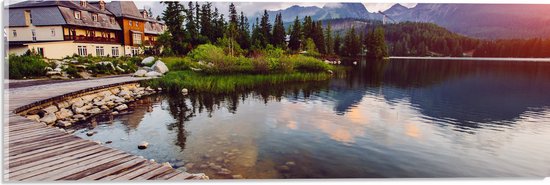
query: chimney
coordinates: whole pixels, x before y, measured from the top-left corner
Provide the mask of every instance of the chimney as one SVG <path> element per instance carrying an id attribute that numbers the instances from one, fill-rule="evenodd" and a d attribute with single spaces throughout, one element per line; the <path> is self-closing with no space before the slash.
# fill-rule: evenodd
<path id="1" fill-rule="evenodd" d="M 143 18 L 148 18 L 148 15 L 146 14 L 148 14 L 146 10 L 144 8 L 143 14 Z"/>
<path id="2" fill-rule="evenodd" d="M 104 11 L 105 9 L 105 4 L 104 0 L 99 0 L 99 6 L 100 10 Z"/>

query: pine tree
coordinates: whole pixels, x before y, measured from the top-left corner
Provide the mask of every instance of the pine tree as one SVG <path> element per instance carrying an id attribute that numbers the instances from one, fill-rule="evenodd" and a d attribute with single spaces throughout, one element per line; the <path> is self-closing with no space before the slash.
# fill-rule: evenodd
<path id="1" fill-rule="evenodd" d="M 299 21 L 298 16 L 296 16 L 295 20 L 291 28 L 290 34 L 290 38 L 288 46 L 290 50 L 295 51 L 299 51 L 299 50 L 301 46 L 301 32 L 302 34 L 300 19 Z"/>
<path id="2" fill-rule="evenodd" d="M 332 30 L 331 23 L 329 22 L 326 29 L 324 34 L 326 47 L 326 53 L 330 55 L 334 54 L 334 40 L 332 36 Z"/>
<path id="3" fill-rule="evenodd" d="M 321 21 L 317 21 L 319 22 L 314 22 L 314 26 L 312 34 L 312 38 L 314 42 L 319 53 L 323 54 L 327 53 L 326 52 L 325 40 Z"/>
<path id="4" fill-rule="evenodd" d="M 368 58 L 377 59 L 382 59 L 385 57 L 389 56 L 386 44 L 385 39 L 384 31 L 382 27 L 377 27 L 373 32 L 369 33 L 369 34 L 366 39 L 367 55 Z M 416 51 L 423 55 L 427 54 L 427 50 L 426 45 L 422 41 L 418 46 Z"/>
<path id="5" fill-rule="evenodd" d="M 242 49 L 248 50 L 251 46 L 250 39 L 249 26 L 248 19 L 244 14 L 241 10 L 241 12 L 239 24 L 239 37 L 238 42 Z"/>
<path id="6" fill-rule="evenodd" d="M 162 19 L 167 26 L 168 31 L 172 36 L 172 40 L 170 46 L 174 54 L 178 55 L 185 54 L 186 52 L 183 44 L 185 31 L 184 30 L 183 25 L 185 18 L 181 13 L 183 10 L 183 6 L 178 2 L 166 1 L 162 2 L 167 6 L 163 13 Z"/>
<path id="7" fill-rule="evenodd" d="M 271 41 L 271 44 L 276 47 L 284 48 L 285 46 L 285 38 L 286 34 L 285 33 L 285 29 L 283 24 L 282 17 L 281 13 L 278 13 L 275 18 L 275 20 L 272 33 L 273 33 Z"/>
<path id="8" fill-rule="evenodd" d="M 261 16 L 260 28 L 262 40 L 261 38 L 261 44 L 262 48 L 265 48 L 270 41 L 271 39 L 271 25 L 269 22 L 269 15 L 267 12 L 267 10 L 264 10 L 264 13 L 262 17 Z"/>
<path id="9" fill-rule="evenodd" d="M 238 28 L 239 24 L 237 12 L 234 4 L 232 2 L 229 6 L 229 22 L 227 30 L 227 36 L 229 39 L 229 47 L 230 55 L 233 56 L 236 42 L 236 39 L 239 38 L 239 32 Z"/>
<path id="10" fill-rule="evenodd" d="M 203 4 L 201 9 L 202 9 L 201 13 L 200 14 L 200 34 L 206 37 L 211 41 L 209 42 L 215 42 L 214 38 L 213 29 L 213 23 L 212 19 L 215 17 L 213 17 L 211 9 L 212 5 L 210 2 L 206 2 L 208 3 Z"/>
<path id="11" fill-rule="evenodd" d="M 195 8 L 193 2 L 189 2 L 188 5 L 188 9 L 184 10 L 184 11 L 186 15 L 186 22 L 185 26 L 186 30 L 186 36 L 190 43 L 191 43 L 191 47 L 193 47 L 199 44 L 198 42 L 198 38 L 199 34 L 198 28 L 194 19 L 195 18 L 194 13 L 195 15 Z"/>
<path id="12" fill-rule="evenodd" d="M 339 34 L 336 34 L 334 38 L 334 52 L 336 55 L 343 56 L 343 52 L 341 50 L 342 42 L 341 38 Z"/>
<path id="13" fill-rule="evenodd" d="M 359 40 L 356 33 L 355 28 L 353 25 L 352 27 L 346 34 L 344 40 L 344 45 L 345 51 L 344 49 L 345 56 L 349 57 L 356 58 L 360 51 L 360 45 Z"/>
<path id="14" fill-rule="evenodd" d="M 262 48 L 262 41 L 263 39 L 259 25 L 259 20 L 257 17 L 256 20 L 252 27 L 251 42 L 251 48 L 254 49 L 258 49 Z"/>

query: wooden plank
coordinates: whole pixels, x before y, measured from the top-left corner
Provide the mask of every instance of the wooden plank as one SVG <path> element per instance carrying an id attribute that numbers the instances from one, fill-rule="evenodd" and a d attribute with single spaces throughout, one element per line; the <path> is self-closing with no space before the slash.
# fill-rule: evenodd
<path id="1" fill-rule="evenodd" d="M 122 180 L 131 179 L 141 175 L 149 171 L 154 170 L 161 167 L 161 165 L 157 164 L 151 164 L 147 166 L 146 166 L 143 168 L 138 169 L 124 175 L 118 177 L 112 180 Z"/>
<path id="2" fill-rule="evenodd" d="M 25 157 L 18 158 L 14 160 L 10 159 L 9 167 L 13 167 L 18 166 L 22 164 L 40 160 L 44 158 L 52 157 L 70 151 L 79 149 L 91 146 L 97 143 L 92 143 L 84 142 L 76 140 L 76 143 L 72 145 L 67 146 L 55 149 L 56 150 L 49 151 L 42 153 L 39 152 L 32 155 L 25 155 Z"/>
<path id="3" fill-rule="evenodd" d="M 43 135 L 47 133 L 51 133 L 55 131 L 63 133 L 60 130 L 56 129 L 49 128 L 45 127 L 37 127 L 39 128 L 35 128 L 26 130 L 20 130 L 16 132 L 13 132 L 7 133 L 9 137 L 15 140 L 26 137 L 34 136 L 42 134 Z"/>
<path id="4" fill-rule="evenodd" d="M 100 179 L 98 180 L 104 180 L 110 181 L 127 174 L 132 172 L 136 170 L 136 169 L 140 169 L 148 166 L 152 164 L 148 161 L 144 159 L 141 159 L 144 161 L 138 165 L 134 166 L 135 167 L 129 168 L 129 169 L 119 173 L 113 174 L 103 177 Z"/>
<path id="5" fill-rule="evenodd" d="M 175 170 L 173 168 L 161 165 L 161 167 L 151 171 L 149 171 L 143 174 L 132 179 L 130 180 L 147 180 L 151 178 L 153 178 L 157 176 L 162 175 L 167 172 L 171 170 Z"/>
<path id="6" fill-rule="evenodd" d="M 145 160 L 141 158 L 137 157 L 136 158 L 118 165 L 103 170 L 82 178 L 78 180 L 97 180 L 110 175 L 114 175 L 125 170 L 131 169 L 131 168 L 143 163 Z"/>
<path id="7" fill-rule="evenodd" d="M 166 173 L 162 175 L 160 175 L 149 180 L 166 180 L 170 178 L 179 174 L 179 173 L 183 173 L 182 172 L 175 170 L 173 170 L 168 173 Z"/>
<path id="8" fill-rule="evenodd" d="M 10 149 L 9 154 L 11 156 L 31 151 L 48 147 L 51 147 L 55 145 L 59 145 L 61 143 L 66 142 L 65 139 L 72 138 L 72 136 L 70 135 L 66 135 L 58 138 L 47 139 L 36 143 L 29 143 L 21 145 L 16 146 L 18 147 L 13 147 L 13 149 Z"/>
<path id="9" fill-rule="evenodd" d="M 9 137 L 9 141 L 10 139 L 9 144 L 11 145 L 15 145 L 25 143 L 34 142 L 45 139 L 62 136 L 66 134 L 66 133 L 61 132 L 52 130 L 53 131 L 46 133 L 48 134 L 39 134 L 31 136 L 26 136 L 28 137 L 23 136 L 19 136 L 16 138 Z"/>
<path id="10" fill-rule="evenodd" d="M 36 169 L 42 169 L 46 167 L 65 162 L 69 160 L 75 160 L 96 153 L 108 150 L 107 148 L 97 145 L 98 146 L 93 146 L 84 148 L 79 150 L 76 150 L 53 157 L 47 158 L 22 165 L 16 167 L 10 168 L 10 172 L 8 173 L 14 174 L 19 171 L 24 170 L 23 174 L 24 173 L 32 171 Z"/>
<path id="11" fill-rule="evenodd" d="M 191 174 L 184 172 L 179 174 L 178 174 L 168 179 L 169 180 L 187 180 L 191 178 L 193 178 L 192 174 Z"/>
<path id="12" fill-rule="evenodd" d="M 130 156 L 118 150 L 117 152 L 92 159 L 94 160 L 89 160 L 85 161 L 69 166 L 43 174 L 32 177 L 24 180 L 37 180 L 46 181 L 57 180 L 63 177 L 76 173 L 80 172 L 98 165 L 102 165 L 109 162 L 117 160 L 121 160 Z"/>
<path id="13" fill-rule="evenodd" d="M 20 154 L 16 154 L 12 155 L 9 156 L 10 160 L 14 161 L 21 158 L 25 157 L 32 156 L 35 154 L 43 154 L 48 152 L 62 150 L 75 145 L 80 145 L 84 143 L 91 143 L 89 142 L 84 142 L 80 140 L 70 140 L 60 144 L 45 148 L 43 148 Z"/>
<path id="14" fill-rule="evenodd" d="M 65 162 L 55 165 L 49 166 L 40 170 L 35 171 L 18 175 L 13 177 L 21 180 L 25 180 L 30 178 L 34 178 L 50 177 L 56 174 L 61 172 L 70 170 L 91 162 L 95 162 L 96 160 L 100 160 L 118 154 L 115 150 L 106 150 L 96 153 L 80 158 L 76 160 L 68 160 Z"/>
<path id="15" fill-rule="evenodd" d="M 91 168 L 86 169 L 80 172 L 76 173 L 60 178 L 60 180 L 77 180 L 97 173 L 104 170 L 109 169 L 114 166 L 120 165 L 138 158 L 138 157 L 130 155 L 127 155 L 127 157 L 122 159 L 117 160 L 105 163 L 101 165 L 95 166 Z"/>

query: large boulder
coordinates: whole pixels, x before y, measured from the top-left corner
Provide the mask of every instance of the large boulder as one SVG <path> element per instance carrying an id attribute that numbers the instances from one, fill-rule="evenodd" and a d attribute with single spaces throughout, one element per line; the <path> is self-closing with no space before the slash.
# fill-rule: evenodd
<path id="1" fill-rule="evenodd" d="M 112 62 L 108 61 L 104 61 L 96 63 L 104 66 L 108 66 L 111 67 L 112 70 L 115 70 L 115 67 Z"/>
<path id="2" fill-rule="evenodd" d="M 114 108 L 117 110 L 118 111 L 119 111 L 127 109 L 129 107 L 125 104 L 121 104 L 123 105 L 120 105 Z"/>
<path id="3" fill-rule="evenodd" d="M 162 74 L 163 74 L 169 71 L 168 67 L 160 60 L 157 60 L 155 64 L 152 67 L 153 70 Z"/>
<path id="4" fill-rule="evenodd" d="M 47 113 L 44 117 L 39 120 L 42 122 L 44 122 L 48 124 L 54 123 L 57 119 L 56 115 L 53 113 Z"/>
<path id="5" fill-rule="evenodd" d="M 45 111 L 47 113 L 54 113 L 58 111 L 58 107 L 54 105 L 50 105 L 52 106 L 49 106 L 43 109 L 43 111 Z"/>
<path id="6" fill-rule="evenodd" d="M 157 71 L 152 71 L 150 72 L 149 72 L 144 76 L 149 77 L 158 77 L 162 76 L 162 73 L 156 72 Z"/>
<path id="7" fill-rule="evenodd" d="M 147 71 L 143 69 L 139 69 L 141 70 L 137 70 L 133 75 L 133 76 L 140 77 L 144 77 L 147 73 Z"/>
<path id="8" fill-rule="evenodd" d="M 150 56 L 151 57 L 144 58 L 141 63 L 141 64 L 146 65 L 152 63 L 154 61 L 154 57 Z"/>
<path id="9" fill-rule="evenodd" d="M 61 109 L 57 112 L 55 114 L 58 120 L 59 119 L 63 119 L 69 117 L 73 115 L 73 112 L 71 110 L 64 108 Z"/>

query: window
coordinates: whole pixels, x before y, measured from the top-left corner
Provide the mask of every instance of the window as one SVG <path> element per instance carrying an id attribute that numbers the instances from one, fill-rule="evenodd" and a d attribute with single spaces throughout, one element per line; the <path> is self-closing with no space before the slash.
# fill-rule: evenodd
<path id="1" fill-rule="evenodd" d="M 112 56 L 114 57 L 118 57 L 119 55 L 119 48 L 117 47 L 112 47 Z"/>
<path id="2" fill-rule="evenodd" d="M 75 19 L 81 19 L 81 12 L 80 11 L 76 11 L 74 12 L 75 16 Z"/>
<path id="3" fill-rule="evenodd" d="M 78 46 L 78 55 L 83 56 L 87 56 L 87 50 L 86 46 Z"/>
<path id="4" fill-rule="evenodd" d="M 25 10 L 25 15 L 28 16 L 28 20 L 31 25 L 32 23 L 32 17 L 31 10 Z"/>
<path id="5" fill-rule="evenodd" d="M 54 37 L 55 37 L 56 33 L 55 35 L 55 30 L 53 27 L 51 30 L 51 36 Z"/>
<path id="6" fill-rule="evenodd" d="M 142 43 L 141 40 L 142 42 L 141 38 L 141 34 L 139 33 L 133 33 L 133 44 L 140 44 Z"/>
<path id="7" fill-rule="evenodd" d="M 104 47 L 102 46 L 96 46 L 96 56 L 104 56 Z"/>
<path id="8" fill-rule="evenodd" d="M 111 24 L 115 24 L 115 18 L 114 17 L 110 17 L 110 20 Z"/>
<path id="9" fill-rule="evenodd" d="M 139 22 L 136 22 L 135 25 L 138 26 L 139 26 Z"/>
<path id="10" fill-rule="evenodd" d="M 13 37 L 17 37 L 17 33 L 16 30 L 13 30 Z"/>
<path id="11" fill-rule="evenodd" d="M 135 56 L 139 55 L 139 49 L 137 47 L 133 47 L 131 50 L 133 56 Z"/>
<path id="12" fill-rule="evenodd" d="M 96 14 L 92 14 L 92 20 L 96 22 L 98 21 L 98 15 Z"/>
<path id="13" fill-rule="evenodd" d="M 35 41 L 37 40 L 36 35 L 36 33 L 34 29 L 32 29 L 31 32 L 32 36 L 32 40 Z"/>
<path id="14" fill-rule="evenodd" d="M 44 56 L 44 48 L 40 47 L 37 48 L 37 53 L 42 56 Z"/>
<path id="15" fill-rule="evenodd" d="M 132 25 L 132 21 L 130 19 L 129 24 L 131 27 Z"/>

